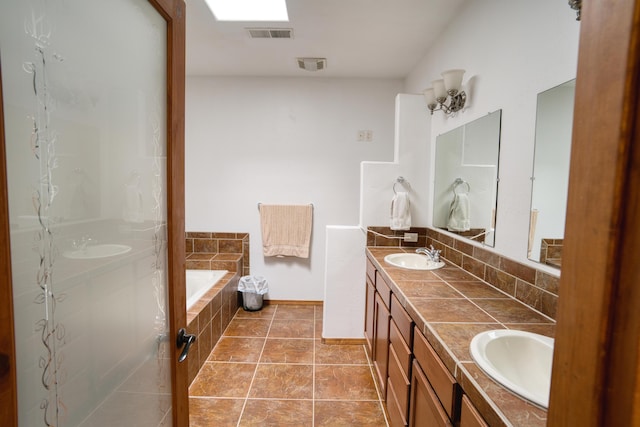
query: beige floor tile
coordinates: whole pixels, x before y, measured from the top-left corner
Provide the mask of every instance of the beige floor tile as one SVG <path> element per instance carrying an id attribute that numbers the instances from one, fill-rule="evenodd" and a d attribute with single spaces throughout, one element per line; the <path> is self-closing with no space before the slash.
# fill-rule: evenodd
<path id="1" fill-rule="evenodd" d="M 378 401 L 315 401 L 315 420 L 314 427 L 363 426 L 371 426 L 382 427 L 387 425 L 380 402 Z"/>
<path id="2" fill-rule="evenodd" d="M 259 364 L 249 394 L 249 398 L 301 399 L 313 399 L 313 365 L 273 364 Z"/>
<path id="3" fill-rule="evenodd" d="M 209 356 L 208 361 L 239 362 L 258 362 L 265 342 L 265 338 L 226 337 L 222 337 Z"/>
<path id="4" fill-rule="evenodd" d="M 314 339 L 294 339 L 268 338 L 260 359 L 260 363 L 295 363 L 312 364 L 314 357 Z"/>
<path id="5" fill-rule="evenodd" d="M 360 364 L 367 365 L 368 361 L 364 347 L 364 345 L 341 345 L 323 344 L 320 340 L 316 340 L 315 351 L 315 364 Z"/>
<path id="6" fill-rule="evenodd" d="M 315 399 L 322 399 L 345 400 L 377 400 L 378 397 L 369 366 L 341 365 L 315 365 Z"/>
<path id="7" fill-rule="evenodd" d="M 237 311 L 235 315 L 236 318 L 244 318 L 263 319 L 267 319 L 271 320 L 272 319 L 278 305 L 263 305 L 262 309 L 258 311 L 245 311 L 241 306 Z"/>
<path id="8" fill-rule="evenodd" d="M 260 400 L 248 399 L 239 426 L 244 427 L 254 426 L 258 427 L 303 426 L 313 426 L 313 400 Z"/>
<path id="9" fill-rule="evenodd" d="M 278 320 L 274 319 L 268 336 L 271 338 L 314 338 L 314 320 Z"/>
<path id="10" fill-rule="evenodd" d="M 294 319 L 305 320 L 314 320 L 315 314 L 315 307 L 312 305 L 279 305 L 276 311 L 274 318 L 276 320 L 290 320 Z"/>
<path id="11" fill-rule="evenodd" d="M 235 363 L 206 362 L 201 369 L 198 375 L 190 386 L 189 391 L 190 396 L 229 397 L 246 398 L 256 366 L 255 364 Z"/>
<path id="12" fill-rule="evenodd" d="M 189 427 L 235 426 L 238 422 L 244 403 L 244 399 L 229 399 L 201 398 L 191 397 L 189 400 Z"/>
<path id="13" fill-rule="evenodd" d="M 234 318 L 229 325 L 223 334 L 223 336 L 250 337 L 266 337 L 272 320 L 264 319 L 260 319 Z"/>

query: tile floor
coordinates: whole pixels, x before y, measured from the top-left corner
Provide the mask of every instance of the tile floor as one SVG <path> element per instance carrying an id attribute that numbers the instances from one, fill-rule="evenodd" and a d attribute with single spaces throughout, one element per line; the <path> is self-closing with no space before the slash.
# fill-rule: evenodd
<path id="1" fill-rule="evenodd" d="M 219 426 L 387 426 L 378 392 L 374 383 L 372 370 L 363 345 L 326 345 L 321 342 L 322 310 L 321 306 L 301 305 L 265 305 L 260 312 L 246 312 L 240 308 L 190 387 L 190 427 Z"/>

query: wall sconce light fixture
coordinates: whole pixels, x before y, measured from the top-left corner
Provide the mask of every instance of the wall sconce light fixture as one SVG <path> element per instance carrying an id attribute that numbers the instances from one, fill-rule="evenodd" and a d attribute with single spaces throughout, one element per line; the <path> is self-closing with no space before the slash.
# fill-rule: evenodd
<path id="1" fill-rule="evenodd" d="M 422 92 L 432 116 L 434 111 L 442 111 L 446 114 L 450 114 L 459 111 L 464 107 L 466 100 L 466 92 L 460 91 L 463 77 L 465 70 L 459 69 L 444 71 L 441 76 L 444 78 L 432 81 L 432 87 L 426 89 Z"/>

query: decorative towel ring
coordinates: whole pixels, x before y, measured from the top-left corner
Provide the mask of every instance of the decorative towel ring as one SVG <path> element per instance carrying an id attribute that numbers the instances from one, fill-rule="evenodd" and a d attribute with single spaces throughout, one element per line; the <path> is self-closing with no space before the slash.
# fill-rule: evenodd
<path id="1" fill-rule="evenodd" d="M 396 185 L 399 184 L 402 186 L 406 186 L 405 185 L 410 188 L 410 186 L 408 182 L 404 177 L 400 176 L 396 179 L 396 181 L 393 185 L 393 191 L 396 196 L 397 194 Z"/>
<path id="2" fill-rule="evenodd" d="M 453 190 L 454 194 L 462 194 L 457 191 L 459 186 L 466 186 L 466 194 L 470 193 L 470 184 L 466 181 L 465 181 L 460 178 L 456 178 L 456 179 L 453 184 Z"/>

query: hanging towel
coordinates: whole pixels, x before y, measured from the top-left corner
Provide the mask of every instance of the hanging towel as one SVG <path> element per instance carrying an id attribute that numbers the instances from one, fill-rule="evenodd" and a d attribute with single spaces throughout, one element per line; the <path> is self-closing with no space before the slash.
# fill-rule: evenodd
<path id="1" fill-rule="evenodd" d="M 409 194 L 406 192 L 397 192 L 393 198 L 391 204 L 390 227 L 391 230 L 409 230 L 411 227 L 411 218 Z"/>
<path id="2" fill-rule="evenodd" d="M 536 229 L 538 213 L 539 213 L 538 209 L 532 209 L 530 215 L 530 224 L 528 242 L 528 257 L 531 257 L 534 244 L 535 234 L 535 229 Z"/>
<path id="3" fill-rule="evenodd" d="M 463 193 L 461 194 L 454 194 L 454 198 L 450 206 L 447 228 L 450 231 L 466 231 L 470 230 L 469 203 L 469 199 L 467 194 Z"/>
<path id="4" fill-rule="evenodd" d="M 261 223 L 263 250 L 264 256 L 291 256 L 308 259 L 312 225 L 313 205 L 271 205 L 259 204 Z"/>

